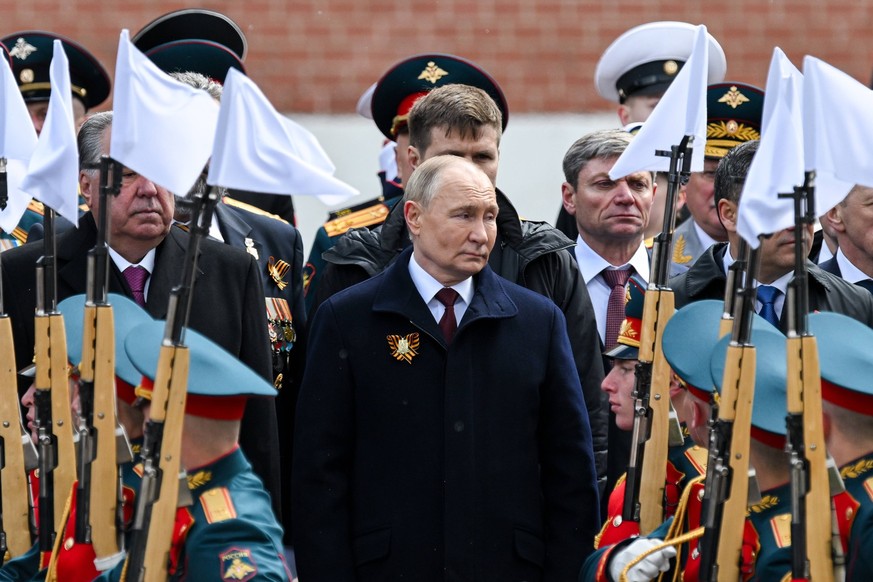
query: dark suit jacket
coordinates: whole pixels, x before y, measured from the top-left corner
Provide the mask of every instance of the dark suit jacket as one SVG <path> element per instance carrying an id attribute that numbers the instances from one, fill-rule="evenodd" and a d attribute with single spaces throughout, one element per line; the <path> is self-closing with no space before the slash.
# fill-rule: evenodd
<path id="1" fill-rule="evenodd" d="M 204 334 L 266 378 L 270 378 L 270 361 L 262 286 L 254 260 L 245 253 L 214 241 L 203 240 L 201 249 L 189 323 L 190 327 Z M 31 362 L 34 348 L 35 262 L 43 253 L 43 243 L 36 242 L 2 253 L 2 275 L 5 306 L 13 325 L 17 365 L 19 369 Z M 244 451 L 271 494 L 276 508 L 280 502 L 277 425 L 275 415 L 275 404 L 272 399 L 253 399 L 247 404 L 240 441 Z M 96 243 L 96 226 L 91 214 L 87 213 L 80 219 L 79 228 L 67 231 L 57 237 L 57 288 L 59 301 L 73 295 L 85 293 L 87 280 L 87 253 Z M 173 229 L 158 247 L 154 272 L 150 278 L 146 310 L 155 318 L 166 318 L 170 290 L 180 282 L 189 235 L 177 227 Z M 110 260 L 109 291 L 133 297 L 122 274 Z"/>
<path id="2" fill-rule="evenodd" d="M 290 545 L 291 487 L 291 468 L 293 445 L 294 413 L 305 361 L 306 314 L 303 293 L 303 250 L 301 237 L 297 229 L 286 222 L 239 207 L 230 202 L 218 204 L 215 209 L 220 231 L 226 243 L 233 247 L 246 250 L 250 247 L 257 256 L 257 261 L 265 296 L 269 299 L 274 297 L 286 300 L 291 311 L 294 326 L 297 336 L 291 351 L 285 354 L 273 354 L 273 378 L 282 373 L 282 384 L 275 402 L 277 411 L 282 489 L 282 516 L 284 520 L 286 539 Z M 291 268 L 283 280 L 287 284 L 282 290 L 268 272 L 268 263 L 272 257 L 275 261 L 282 260 L 290 264 Z"/>
<path id="3" fill-rule="evenodd" d="M 843 280 L 807 260 L 809 297 L 809 306 L 811 311 L 825 311 L 841 313 L 873 327 L 873 296 L 864 289 Z M 707 250 L 688 271 L 670 280 L 670 287 L 674 290 L 676 307 L 680 308 L 691 302 L 706 299 L 724 300 L 726 280 L 723 266 L 724 254 L 727 248 L 727 243 L 718 243 Z M 784 310 L 780 317 L 780 327 L 786 332 L 787 319 Z"/>
<path id="4" fill-rule="evenodd" d="M 409 248 L 383 273 L 333 296 L 322 305 L 312 323 L 309 355 L 298 407 L 294 473 L 294 531 L 296 558 L 301 578 L 311 582 L 366 582 L 376 580 L 562 581 L 575 579 L 599 527 L 597 489 L 589 425 L 563 317 L 552 301 L 500 278 L 487 266 L 476 278 L 476 292 L 448 349 L 435 321 L 408 274 Z M 392 339 L 406 338 L 415 353 L 407 362 Z"/>

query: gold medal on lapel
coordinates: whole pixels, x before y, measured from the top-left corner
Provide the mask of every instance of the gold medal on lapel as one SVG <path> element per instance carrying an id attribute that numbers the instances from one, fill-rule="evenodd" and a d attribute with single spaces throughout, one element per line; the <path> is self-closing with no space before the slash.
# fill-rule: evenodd
<path id="1" fill-rule="evenodd" d="M 395 335 L 391 335 L 387 336 L 389 347 L 392 351 L 391 355 L 399 361 L 405 361 L 411 364 L 412 358 L 417 355 L 417 350 L 420 342 L 419 333 L 415 332 L 405 336 Z"/>

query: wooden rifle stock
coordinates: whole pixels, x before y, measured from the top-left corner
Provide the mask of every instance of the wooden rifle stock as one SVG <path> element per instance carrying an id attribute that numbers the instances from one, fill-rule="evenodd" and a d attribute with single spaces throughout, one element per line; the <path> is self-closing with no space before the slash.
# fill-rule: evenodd
<path id="1" fill-rule="evenodd" d="M 8 316 L 2 315 L 0 319 L 0 437 L 3 449 L 3 465 L 0 474 L 0 490 L 2 490 L 2 514 L 7 550 L 12 558 L 26 552 L 32 545 L 29 520 L 29 488 L 26 477 L 28 472 L 36 467 L 36 451 L 29 433 L 23 428 L 18 397 L 16 367 L 11 322 Z"/>
<path id="2" fill-rule="evenodd" d="M 670 368 L 663 355 L 661 343 L 664 328 L 675 310 L 675 303 L 672 291 L 666 286 L 672 254 L 672 240 L 675 223 L 675 206 L 679 188 L 687 179 L 690 173 L 693 136 L 684 136 L 680 144 L 672 146 L 670 151 L 656 151 L 657 155 L 670 158 L 670 163 L 663 229 L 656 238 L 652 255 L 651 280 L 646 291 L 635 385 L 633 394 L 635 414 L 623 505 L 623 520 L 639 521 L 641 534 L 648 534 L 662 523 L 667 454 L 671 436 Z"/>

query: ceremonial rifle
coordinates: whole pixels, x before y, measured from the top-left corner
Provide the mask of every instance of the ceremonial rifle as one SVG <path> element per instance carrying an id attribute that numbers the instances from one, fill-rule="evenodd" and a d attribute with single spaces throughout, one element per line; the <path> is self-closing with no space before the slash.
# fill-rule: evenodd
<path id="1" fill-rule="evenodd" d="M 711 425 L 709 447 L 709 458 L 704 490 L 702 524 L 705 529 L 700 544 L 700 579 L 706 581 L 724 580 L 729 581 L 739 580 L 743 534 L 749 497 L 749 456 L 752 404 L 754 399 L 756 352 L 750 340 L 756 293 L 754 277 L 758 262 L 758 252 L 741 239 L 737 253 L 743 258 L 735 263 L 733 301 L 734 315 L 731 341 L 728 346 L 717 418 Z"/>
<path id="2" fill-rule="evenodd" d="M 36 450 L 30 435 L 23 426 L 17 388 L 17 373 L 11 321 L 4 309 L 2 284 L 0 280 L 0 490 L 2 494 L 2 512 L 0 516 L 0 565 L 4 560 L 7 550 L 12 558 L 27 552 L 32 544 L 29 517 L 29 488 L 26 475 L 37 466 Z"/>
<path id="3" fill-rule="evenodd" d="M 687 182 L 690 172 L 693 136 L 685 135 L 679 145 L 671 146 L 671 151 L 656 151 L 657 155 L 670 158 L 668 183 L 662 232 L 655 238 L 652 254 L 651 276 L 645 296 L 639 353 L 633 397 L 635 414 L 631 445 L 631 454 L 627 470 L 625 496 L 623 502 L 623 519 L 639 522 L 642 535 L 650 532 L 663 522 L 663 501 L 667 454 L 670 432 L 670 388 L 671 370 L 662 353 L 661 343 L 664 327 L 674 311 L 674 295 L 667 285 L 672 255 L 672 240 L 675 227 L 675 205 L 680 186 Z"/>
<path id="4" fill-rule="evenodd" d="M 190 234 L 181 283 L 171 291 L 166 325 L 158 362 L 142 453 L 143 463 L 143 476 L 134 519 L 130 553 L 125 567 L 124 578 L 129 581 L 165 581 L 176 510 L 179 503 L 179 489 L 176 485 L 176 477 L 183 472 L 180 456 L 190 354 L 184 343 L 184 332 L 187 326 L 195 278 L 200 242 L 207 235 L 218 196 L 213 188 L 207 187 L 205 192 L 197 192 L 194 197 Z"/>
<path id="5" fill-rule="evenodd" d="M 826 581 L 843 578 L 843 560 L 841 543 L 834 527 L 830 496 L 843 490 L 841 479 L 826 449 L 823 430 L 820 373 L 816 339 L 808 330 L 809 303 L 805 245 L 804 240 L 808 226 L 814 223 L 814 172 L 806 172 L 803 186 L 797 187 L 792 194 L 779 194 L 781 198 L 793 197 L 795 214 L 795 269 L 786 296 L 788 321 L 787 358 L 787 414 L 786 418 L 791 486 L 791 508 L 792 575 L 794 580 Z"/>
<path id="6" fill-rule="evenodd" d="M 38 535 L 40 553 L 51 552 L 58 520 L 63 516 L 66 500 L 75 480 L 76 464 L 67 369 L 68 363 L 63 315 L 57 311 L 55 219 L 55 211 L 46 205 L 44 215 L 45 235 L 43 256 L 38 259 L 36 269 L 35 357 L 36 368 L 34 404 L 39 458 Z"/>
<path id="7" fill-rule="evenodd" d="M 79 440 L 78 475 L 76 505 L 75 539 L 79 543 L 91 543 L 98 561 L 116 555 L 123 549 L 123 504 L 121 478 L 118 465 L 133 459 L 128 445 L 126 455 L 117 453 L 124 447 L 116 447 L 117 415 L 116 407 L 114 318 L 112 308 L 108 301 L 108 280 L 110 269 L 107 238 L 112 197 L 120 191 L 122 170 L 120 165 L 104 155 L 99 165 L 101 177 L 97 240 L 94 248 L 89 251 L 87 291 L 84 313 L 82 359 L 80 366 L 80 414 L 77 429 Z M 128 443 L 122 433 L 123 444 Z"/>

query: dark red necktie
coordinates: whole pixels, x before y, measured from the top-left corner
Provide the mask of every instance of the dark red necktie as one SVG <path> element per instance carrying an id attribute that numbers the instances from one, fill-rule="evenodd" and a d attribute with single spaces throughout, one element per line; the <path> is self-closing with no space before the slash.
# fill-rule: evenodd
<path id="1" fill-rule="evenodd" d="M 611 349 L 616 344 L 620 329 L 625 317 L 625 285 L 632 272 L 629 268 L 625 270 L 607 270 L 601 271 L 604 279 L 611 289 L 610 295 L 608 300 L 605 337 L 604 345 L 607 350 Z"/>
<path id="2" fill-rule="evenodd" d="M 435 296 L 437 300 L 445 306 L 445 310 L 439 322 L 439 326 L 447 344 L 450 344 L 457 327 L 457 322 L 454 310 L 454 305 L 459 297 L 458 292 L 451 288 L 442 288 Z"/>
<path id="3" fill-rule="evenodd" d="M 129 266 L 122 272 L 132 292 L 134 301 L 142 307 L 145 307 L 144 287 L 149 273 L 144 267 L 138 266 Z"/>

